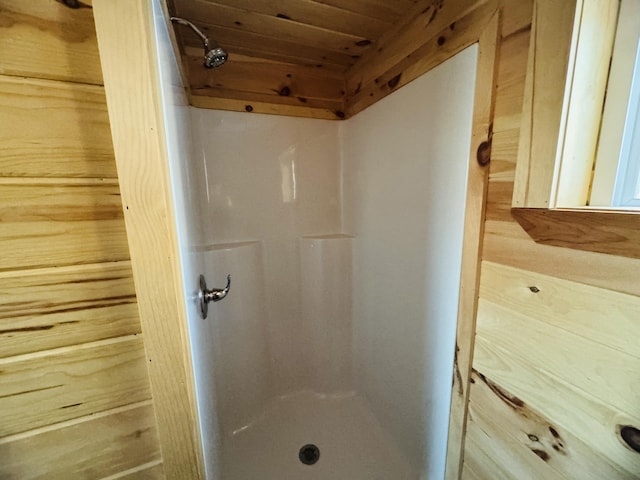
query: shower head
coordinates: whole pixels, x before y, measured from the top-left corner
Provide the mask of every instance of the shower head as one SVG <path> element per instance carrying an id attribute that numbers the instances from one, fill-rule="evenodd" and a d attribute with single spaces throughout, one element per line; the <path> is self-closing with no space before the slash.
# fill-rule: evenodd
<path id="1" fill-rule="evenodd" d="M 202 33 L 194 24 L 187 20 L 177 17 L 170 17 L 170 21 L 187 26 L 190 28 L 199 36 L 203 43 L 204 51 L 204 66 L 207 68 L 214 68 L 222 65 L 228 60 L 228 53 L 219 46 L 214 46 L 210 48 L 210 43 L 209 38 Z"/>
<path id="2" fill-rule="evenodd" d="M 205 67 L 209 68 L 213 68 L 218 67 L 225 63 L 228 58 L 228 53 L 220 47 L 216 47 L 205 52 L 204 59 L 204 63 Z"/>

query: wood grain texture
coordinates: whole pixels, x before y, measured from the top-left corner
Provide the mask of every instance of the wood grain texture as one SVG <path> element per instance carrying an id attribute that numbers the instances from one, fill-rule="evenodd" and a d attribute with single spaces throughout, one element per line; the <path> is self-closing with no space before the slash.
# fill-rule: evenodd
<path id="1" fill-rule="evenodd" d="M 480 16 L 474 17 L 478 20 L 476 33 L 478 44 L 478 53 L 471 136 L 471 147 L 466 192 L 465 216 L 457 322 L 451 406 L 448 435 L 445 478 L 452 479 L 459 478 L 461 473 L 466 429 L 470 374 L 473 354 L 473 344 L 479 285 L 483 230 L 485 214 L 489 164 L 491 155 L 492 129 L 497 73 L 497 56 L 499 47 L 500 23 L 500 15 L 496 4 L 488 3 L 486 7 L 479 8 Z"/>
<path id="2" fill-rule="evenodd" d="M 640 333 L 640 297 L 604 289 L 485 261 L 482 266 L 480 295 L 483 299 L 565 330 L 568 330 L 590 340 L 635 356 L 640 357 L 640 346 L 636 340 Z"/>
<path id="3" fill-rule="evenodd" d="M 164 480 L 166 477 L 164 470 L 164 465 L 160 462 L 151 462 L 151 463 L 139 466 L 138 468 L 128 470 L 120 473 L 116 476 L 105 477 L 101 480 Z"/>
<path id="4" fill-rule="evenodd" d="M 510 461 L 521 463 L 522 468 L 509 468 L 513 478 L 578 478 L 587 480 L 616 479 L 630 480 L 636 477 L 602 455 L 595 452 L 589 445 L 552 422 L 514 395 L 480 373 L 474 371 L 472 378 L 472 400 L 470 404 L 470 430 L 479 429 L 489 434 L 484 443 L 485 449 L 507 455 Z M 502 446 L 495 443 L 504 442 Z"/>
<path id="5" fill-rule="evenodd" d="M 478 335 L 476 341 L 474 368 L 480 368 L 493 379 L 498 387 L 509 392 L 523 402 L 542 414 L 560 428 L 584 442 L 597 455 L 603 456 L 610 463 L 631 474 L 640 472 L 640 459 L 638 453 L 626 445 L 620 436 L 620 425 L 638 425 L 638 416 L 631 416 L 613 407 L 606 401 L 597 400 L 589 393 L 561 380 L 551 372 L 540 369 L 514 352 L 497 345 Z"/>
<path id="6" fill-rule="evenodd" d="M 140 333 L 140 328 L 132 274 L 129 262 L 120 262 L 34 270 L 13 270 L 0 273 L 0 298 L 8 299 L 0 304 L 0 358 L 132 334 Z"/>
<path id="7" fill-rule="evenodd" d="M 139 401 L 150 399 L 149 381 L 141 337 L 132 336 L 49 351 L 42 354 L 32 354 L 0 360 L 0 371 L 3 379 L 0 385 L 0 437 L 6 436 Z"/>
<path id="8" fill-rule="evenodd" d="M 162 112 L 159 103 L 160 96 L 159 76 L 155 62 L 156 45 L 153 32 L 151 5 L 146 0 L 94 0 L 94 11 L 118 173 L 125 209 L 125 216 L 142 328 L 146 341 L 145 346 L 166 476 L 177 479 L 204 478 L 204 469 L 195 400 L 195 389 L 187 327 L 186 308 L 179 261 L 179 251 L 173 207 Z"/>
<path id="9" fill-rule="evenodd" d="M 310 0 L 271 0 L 267 2 L 257 2 L 250 0 L 207 0 L 208 3 L 234 7 L 285 20 L 314 27 L 318 27 L 335 32 L 372 39 L 377 39 L 386 29 L 391 28 L 393 16 L 379 19 L 332 5 L 325 4 Z M 189 5 L 184 2 L 177 0 L 178 8 L 182 5 Z"/>
<path id="10" fill-rule="evenodd" d="M 0 142 L 3 147 L 0 151 L 0 176 L 61 177 L 112 177 L 116 176 L 104 91 L 103 87 L 45 80 L 0 76 Z M 0 65 L 5 61 L 2 57 Z"/>
<path id="11" fill-rule="evenodd" d="M 180 0 L 174 0 L 177 16 L 193 19 L 205 19 L 213 27 L 211 33 L 215 38 L 215 29 L 217 25 L 241 31 L 249 32 L 282 39 L 303 45 L 307 45 L 329 51 L 343 52 L 353 55 L 359 55 L 372 41 L 363 36 L 331 30 L 271 15 L 261 13 L 255 8 L 248 10 L 236 5 L 237 2 L 229 2 L 229 6 L 211 1 L 195 0 L 184 2 Z M 362 45 L 363 40 L 370 42 Z"/>
<path id="12" fill-rule="evenodd" d="M 326 73 L 321 69 L 277 62 L 268 62 L 255 60 L 250 57 L 241 57 L 237 59 L 230 59 L 225 65 L 225 69 L 211 70 L 202 67 L 202 56 L 186 58 L 192 96 L 209 96 L 218 98 L 244 100 L 244 106 L 249 102 L 270 103 L 309 109 L 316 108 L 338 112 L 343 110 L 342 96 L 343 90 L 343 79 L 330 72 Z M 333 118 L 338 118 L 335 113 Z"/>
<path id="13" fill-rule="evenodd" d="M 520 312 L 516 312 L 485 300 L 480 300 L 477 329 L 478 335 L 491 342 L 519 355 L 542 370 L 548 372 L 599 399 L 631 415 L 640 415 L 639 401 L 640 395 L 632 386 L 640 376 L 635 367 L 639 361 L 636 356 L 590 340 L 571 330 L 558 328 L 547 322 L 539 321 Z M 545 345 L 545 352 L 543 356 L 538 355 L 538 345 Z"/>
<path id="14" fill-rule="evenodd" d="M 238 55 L 243 55 L 268 60 L 272 60 L 304 66 L 308 66 L 341 72 L 345 72 L 347 68 L 355 63 L 356 59 L 346 52 L 324 50 L 313 45 L 303 45 L 291 40 L 267 36 L 256 33 L 200 23 L 204 31 L 215 31 L 215 39 L 232 53 L 231 60 Z M 194 38 L 184 32 L 174 29 L 177 37 L 182 39 L 181 48 L 184 53 L 191 49 L 196 49 L 202 53 L 202 42 L 196 37 Z"/>
<path id="15" fill-rule="evenodd" d="M 102 77 L 91 8 L 70 9 L 61 2 L 50 0 L 33 0 L 26 2 L 7 0 L 0 0 L 0 43 L 3 47 L 0 62 L 0 74 L 98 84 L 102 84 Z"/>
<path id="16" fill-rule="evenodd" d="M 385 47 L 380 51 L 372 52 L 358 61 L 346 74 L 346 102 L 347 116 L 353 115 L 419 76 L 478 40 L 476 26 L 486 24 L 486 19 L 498 8 L 493 1 L 475 8 L 479 2 L 465 3 L 464 8 L 457 0 L 435 3 L 425 6 L 420 3 L 420 13 L 411 11 L 404 22 L 400 22 L 380 40 Z"/>
<path id="17" fill-rule="evenodd" d="M 640 284 L 636 280 L 640 265 L 640 260 L 632 258 L 545 245 L 534 242 L 516 221 L 503 221 L 488 219 L 485 225 L 485 234 L 483 248 L 483 258 L 490 261 L 556 277 L 580 282 L 625 293 L 640 295 Z M 502 204 L 489 195 L 488 206 L 494 204 L 508 210 L 510 204 Z"/>
<path id="18" fill-rule="evenodd" d="M 474 372 L 472 387 L 473 400 L 469 403 L 469 422 L 467 431 L 469 448 L 465 455 L 465 460 L 475 472 L 479 472 L 479 476 L 486 479 L 501 478 L 512 480 L 567 480 L 571 477 L 565 477 L 553 468 L 549 461 L 553 454 L 560 456 L 551 446 L 564 450 L 566 446 L 564 438 L 556 439 L 547 428 L 548 423 L 526 405 L 512 404 L 518 400 L 511 398 L 507 392 L 499 388 L 489 380 Z M 488 397 L 487 404 L 479 402 Z M 501 414 L 497 417 L 493 416 L 497 412 Z"/>
<path id="19" fill-rule="evenodd" d="M 553 160 L 555 171 L 550 208 L 569 208 L 587 205 L 597 145 L 598 144 L 605 98 L 613 48 L 613 43 L 617 27 L 619 4 L 619 0 L 578 0 L 576 19 L 572 41 L 562 115 L 558 153 Z M 560 39 L 556 48 L 562 48 Z"/>
<path id="20" fill-rule="evenodd" d="M 6 270 L 89 263 L 108 262 L 128 259 L 127 239 L 122 218 L 122 207 L 118 185 L 108 184 L 61 182 L 57 183 L 31 184 L 0 184 L 0 270 Z"/>
<path id="21" fill-rule="evenodd" d="M 28 480 L 39 479 L 101 478 L 105 476 L 113 475 L 151 462 L 158 463 L 160 454 L 152 402 L 148 401 L 123 408 L 116 409 L 85 417 L 53 429 L 46 429 L 25 435 L 6 438 L 0 441 L 0 478 Z"/>
<path id="22" fill-rule="evenodd" d="M 551 193 L 556 154 L 559 142 L 565 83 L 567 74 L 576 1 L 536 0 L 534 4 L 525 93 L 513 203 L 513 207 L 531 207 L 538 208 L 550 206 Z"/>
<path id="23" fill-rule="evenodd" d="M 635 258 L 640 258 L 640 215 L 636 212 L 613 211 L 580 209 L 512 208 L 511 213 L 521 226 L 536 242 L 544 244 Z"/>
<path id="24" fill-rule="evenodd" d="M 190 103 L 193 107 L 233 111 L 240 111 L 250 113 L 257 113 L 279 115 L 285 115 L 295 117 L 336 120 L 338 117 L 335 113 L 341 110 L 281 104 L 276 104 L 269 102 L 261 101 L 257 101 L 253 95 L 248 98 L 239 99 L 231 98 L 221 98 L 209 96 L 195 95 L 190 95 Z M 248 95 L 242 95 L 244 98 Z"/>

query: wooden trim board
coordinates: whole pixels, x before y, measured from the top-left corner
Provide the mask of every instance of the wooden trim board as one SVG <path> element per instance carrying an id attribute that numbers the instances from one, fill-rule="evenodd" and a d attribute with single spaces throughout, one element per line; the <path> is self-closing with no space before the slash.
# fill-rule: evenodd
<path id="1" fill-rule="evenodd" d="M 474 103 L 470 160 L 467 187 L 467 192 L 459 300 L 451 407 L 447 445 L 447 460 L 445 476 L 447 480 L 459 479 L 461 477 L 468 411 L 469 394 L 479 290 L 480 268 L 488 183 L 488 167 L 491 155 L 492 129 L 497 73 L 497 58 L 500 42 L 501 16 L 496 4 L 492 2 L 482 8 L 483 15 L 475 20 L 478 48 L 478 59 Z"/>
<path id="2" fill-rule="evenodd" d="M 179 253 L 171 192 L 163 119 L 160 109 L 160 89 L 150 2 L 143 0 L 94 0 L 93 5 L 115 154 L 142 328 L 145 339 L 145 349 L 157 419 L 160 444 L 167 477 L 171 479 L 204 479 L 204 469 L 195 399 L 195 390 L 182 281 L 179 271 Z"/>

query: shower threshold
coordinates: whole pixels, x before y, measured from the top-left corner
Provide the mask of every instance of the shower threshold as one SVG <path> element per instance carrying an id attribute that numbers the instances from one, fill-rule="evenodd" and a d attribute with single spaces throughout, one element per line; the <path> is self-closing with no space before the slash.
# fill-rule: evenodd
<path id="1" fill-rule="evenodd" d="M 273 399 L 258 420 L 222 441 L 222 480 L 416 480 L 420 477 L 410 466 L 401 452 L 381 428 L 362 400 L 357 395 L 326 396 L 304 391 L 291 395 Z M 302 459 L 313 459 L 305 464 Z"/>

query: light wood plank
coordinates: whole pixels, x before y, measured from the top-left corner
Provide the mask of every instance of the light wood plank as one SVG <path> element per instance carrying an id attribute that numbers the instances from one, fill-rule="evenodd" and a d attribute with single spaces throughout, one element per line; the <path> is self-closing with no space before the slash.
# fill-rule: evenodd
<path id="1" fill-rule="evenodd" d="M 500 4 L 502 11 L 502 16 L 503 20 L 502 27 L 502 39 L 526 29 L 529 29 L 531 25 L 533 5 L 533 0 L 501 0 Z"/>
<path id="2" fill-rule="evenodd" d="M 536 0 L 534 4 L 531 39 L 528 61 L 523 112 L 513 203 L 513 207 L 549 207 L 550 203 L 552 182 L 561 121 L 562 108 L 576 4 L 576 0 Z"/>
<path id="3" fill-rule="evenodd" d="M 640 346 L 636 340 L 640 335 L 640 297 L 620 293 L 484 261 L 482 267 L 480 297 L 492 303 L 578 335 L 634 356 L 640 359 Z"/>
<path id="4" fill-rule="evenodd" d="M 524 89 L 527 67 L 527 56 L 530 34 L 528 27 L 508 37 L 501 42 L 498 76 L 498 84 L 496 96 L 494 127 L 494 133 L 502 132 L 506 130 L 515 129 L 519 130 L 524 96 Z M 517 157 L 518 138 L 514 140 L 516 149 L 512 158 L 514 164 Z"/>
<path id="5" fill-rule="evenodd" d="M 484 223 L 492 133 L 492 126 L 497 73 L 497 56 L 499 48 L 500 16 L 495 4 L 489 4 L 485 7 L 478 8 L 476 18 L 479 29 L 476 33 L 478 44 L 478 55 L 471 136 L 471 143 L 465 205 L 465 214 L 460 283 L 456 332 L 456 340 L 452 386 L 451 411 L 449 421 L 445 478 L 456 479 L 461 476 L 466 429 L 469 382 L 473 350 L 480 271 L 480 261 L 482 254 L 482 242 Z"/>
<path id="6" fill-rule="evenodd" d="M 267 2 L 257 2 L 253 0 L 205 0 L 210 3 L 240 8 L 275 17 L 283 18 L 295 22 L 318 27 L 328 30 L 366 38 L 372 40 L 376 39 L 388 28 L 393 24 L 389 19 L 378 19 L 352 12 L 344 9 L 310 0 L 271 0 Z M 175 0 L 178 10 L 185 0 Z"/>
<path id="7" fill-rule="evenodd" d="M 500 478 L 512 480 L 568 480 L 572 477 L 565 477 L 552 468 L 542 457 L 546 458 L 547 453 L 542 445 L 529 447 L 520 442 L 510 434 L 502 429 L 498 422 L 477 408 L 472 400 L 469 405 L 469 422 L 467 431 L 468 443 L 465 453 L 472 469 L 482 472 L 485 478 Z"/>
<path id="8" fill-rule="evenodd" d="M 562 429 L 508 391 L 485 376 L 474 371 L 472 378 L 470 408 L 470 421 L 486 432 L 491 432 L 492 439 L 501 438 L 505 444 L 502 448 L 489 445 L 489 450 L 508 451 L 511 457 L 524 459 L 526 465 L 534 465 L 533 469 L 524 471 L 535 478 L 549 478 L 549 471 L 541 471 L 543 463 L 556 470 L 551 475 L 569 479 L 576 478 L 583 480 L 619 479 L 632 480 L 636 477 L 598 453 L 570 432 Z M 526 478 L 516 474 L 515 478 Z M 516 470 L 510 469 L 515 474 Z"/>
<path id="9" fill-rule="evenodd" d="M 230 59 L 238 54 L 270 59 L 278 61 L 330 69 L 344 72 L 348 66 L 353 65 L 359 55 L 345 52 L 339 52 L 320 48 L 316 45 L 304 45 L 291 40 L 219 26 L 214 26 L 203 22 L 202 26 L 203 30 L 215 32 L 215 40 L 230 52 Z M 198 49 L 202 53 L 202 43 L 199 39 L 179 30 L 174 29 L 177 37 L 182 39 L 185 51 L 190 48 Z"/>
<path id="10" fill-rule="evenodd" d="M 348 116 L 352 116 L 441 63 L 470 45 L 478 41 L 477 25 L 486 25 L 487 21 L 497 9 L 496 2 L 489 2 L 460 17 L 453 8 L 445 16 L 444 11 L 434 17 L 433 23 L 415 39 L 410 44 L 411 52 L 381 73 L 377 64 L 372 66 L 373 70 L 360 70 L 360 60 L 347 74 L 347 89 L 346 99 Z M 377 60 L 381 63 L 388 64 L 386 50 L 382 49 L 382 53 L 378 52 Z M 440 30 L 431 30 L 441 23 L 438 19 L 444 19 L 447 25 Z M 403 43 L 410 43 L 402 34 Z"/>
<path id="11" fill-rule="evenodd" d="M 464 463 L 462 475 L 461 479 L 466 479 L 465 470 L 473 471 L 476 476 L 483 480 L 515 480 L 506 469 L 507 468 L 496 456 L 493 452 L 489 451 L 485 448 L 485 444 L 487 443 L 488 434 L 480 429 L 477 424 L 470 421 L 468 430 L 465 442 Z"/>
<path id="12" fill-rule="evenodd" d="M 507 309 L 481 298 L 478 310 L 477 334 L 493 343 L 519 355 L 543 370 L 549 372 L 619 409 L 633 415 L 640 415 L 640 392 L 634 389 L 633 385 L 640 377 L 637 367 L 639 358 L 595 342 L 570 332 L 539 321 L 520 312 Z M 539 345 L 544 345 L 544 355 L 539 355 Z"/>
<path id="13" fill-rule="evenodd" d="M 371 85 L 380 77 L 408 58 L 411 54 L 430 41 L 438 39 L 438 34 L 476 8 L 486 0 L 447 0 L 436 2 L 421 0 L 405 12 L 401 19 L 378 40 L 378 48 L 367 51 L 347 73 L 346 82 L 346 91 L 349 98 Z M 463 29 L 457 28 L 458 34 Z"/>
<path id="14" fill-rule="evenodd" d="M 482 477 L 478 476 L 471 468 L 468 463 L 463 464 L 463 469 L 461 475 L 461 480 L 482 480 Z"/>
<path id="15" fill-rule="evenodd" d="M 146 402 L 135 406 L 86 417 L 78 422 L 20 438 L 0 440 L 0 478 L 28 480 L 35 479 L 44 479 L 97 478 L 118 473 L 160 459 L 160 454 L 152 402 Z"/>
<path id="16" fill-rule="evenodd" d="M 186 18 L 208 18 L 212 27 L 212 35 L 215 39 L 215 27 L 219 26 L 281 39 L 300 44 L 333 51 L 352 54 L 361 54 L 368 44 L 365 37 L 333 31 L 284 19 L 258 13 L 253 10 L 248 10 L 201 0 L 194 0 L 190 2 L 177 3 L 177 15 Z"/>
<path id="17" fill-rule="evenodd" d="M 0 358 L 132 334 L 140 333 L 140 328 L 132 274 L 129 262 L 121 262 L 56 268 L 40 270 L 19 270 L 0 273 L 0 297 L 8 300 L 0 304 Z"/>
<path id="18" fill-rule="evenodd" d="M 555 172 L 551 194 L 550 208 L 569 208 L 587 205 L 594 161 L 599 136 L 605 95 L 618 17 L 619 0 L 579 0 L 580 15 L 574 26 L 571 60 L 568 66 L 567 83 L 564 93 L 564 103 L 557 156 L 549 160 L 555 164 Z M 546 205 L 527 205 L 531 207 L 543 207 Z M 555 48 L 563 48 L 559 44 Z M 541 188 L 536 185 L 532 188 Z"/>
<path id="19" fill-rule="evenodd" d="M 0 176 L 63 177 L 116 177 L 116 172 L 103 87 L 65 83 L 53 81 L 0 76 L 0 141 L 3 147 L 0 151 Z"/>
<path id="20" fill-rule="evenodd" d="M 640 295 L 640 284 L 637 280 L 637 273 L 640 269 L 640 260 L 630 258 L 551 246 L 535 243 L 515 221 L 508 222 L 488 220 L 485 226 L 485 234 L 483 248 L 483 258 L 490 261 L 548 275 L 634 295 Z"/>
<path id="21" fill-rule="evenodd" d="M 5 270 L 125 260 L 129 257 L 122 213 L 122 207 L 118 187 L 113 185 L 77 184 L 59 184 L 38 185 L 1 185 L 0 193 L 0 270 Z"/>
<path id="22" fill-rule="evenodd" d="M 220 98 L 208 96 L 196 95 L 191 95 L 190 100 L 190 104 L 195 107 L 234 111 L 250 112 L 266 114 L 284 115 L 298 117 L 335 120 L 344 118 L 342 111 L 323 108 L 291 105 L 229 98 Z"/>
<path id="23" fill-rule="evenodd" d="M 392 23 L 405 13 L 411 4 L 405 0 L 390 2 L 387 0 L 315 0 L 316 2 L 337 7 L 343 9 L 382 20 L 391 19 Z"/>
<path id="24" fill-rule="evenodd" d="M 640 469 L 640 457 L 637 452 L 628 447 L 620 437 L 620 425 L 640 426 L 640 417 L 628 415 L 616 409 L 606 400 L 602 401 L 595 398 L 591 393 L 581 390 L 551 373 L 540 368 L 538 362 L 532 364 L 513 352 L 485 339 L 482 335 L 477 335 L 474 359 L 474 368 L 484 372 L 503 388 L 542 414 L 565 432 L 569 432 L 611 463 L 632 474 L 636 474 Z"/>
<path id="25" fill-rule="evenodd" d="M 137 336 L 99 342 L 50 351 L 42 354 L 11 357 L 0 360 L 0 371 L 2 378 L 0 385 L 0 437 L 9 435 L 56 423 L 150 398 L 149 383 L 142 338 Z"/>
<path id="26" fill-rule="evenodd" d="M 181 274 L 178 243 L 162 111 L 159 102 L 161 96 L 158 67 L 155 61 L 157 48 L 153 31 L 151 5 L 145 0 L 94 0 L 94 10 L 118 172 L 124 204 L 129 207 L 125 215 L 141 323 L 145 338 L 149 369 L 165 471 L 168 478 L 183 479 L 204 479 L 204 466 L 195 395 L 195 388 L 186 314 L 187 308 Z"/>
<path id="27" fill-rule="evenodd" d="M 161 463 L 153 463 L 148 465 L 143 465 L 139 467 L 117 475 L 103 478 L 102 480 L 163 480 L 166 478 L 164 470 L 164 465 Z"/>
<path id="28" fill-rule="evenodd" d="M 192 94 L 207 94 L 207 90 L 214 92 L 219 89 L 261 94 L 272 97 L 273 104 L 281 101 L 294 100 L 303 103 L 300 99 L 311 100 L 316 99 L 329 101 L 342 104 L 343 80 L 332 75 L 324 75 L 321 69 L 296 67 L 281 63 L 269 63 L 257 61 L 235 61 L 231 57 L 222 69 L 215 70 L 203 68 L 202 63 L 202 57 L 189 57 L 187 67 Z"/>
<path id="29" fill-rule="evenodd" d="M 0 25 L 0 43 L 3 47 L 0 59 L 0 74 L 52 79 L 97 84 L 103 83 L 91 8 L 72 9 L 65 6 L 63 2 L 48 0 L 32 0 L 24 2 L 9 0 L 0 0 L 0 10 L 2 18 Z"/>

